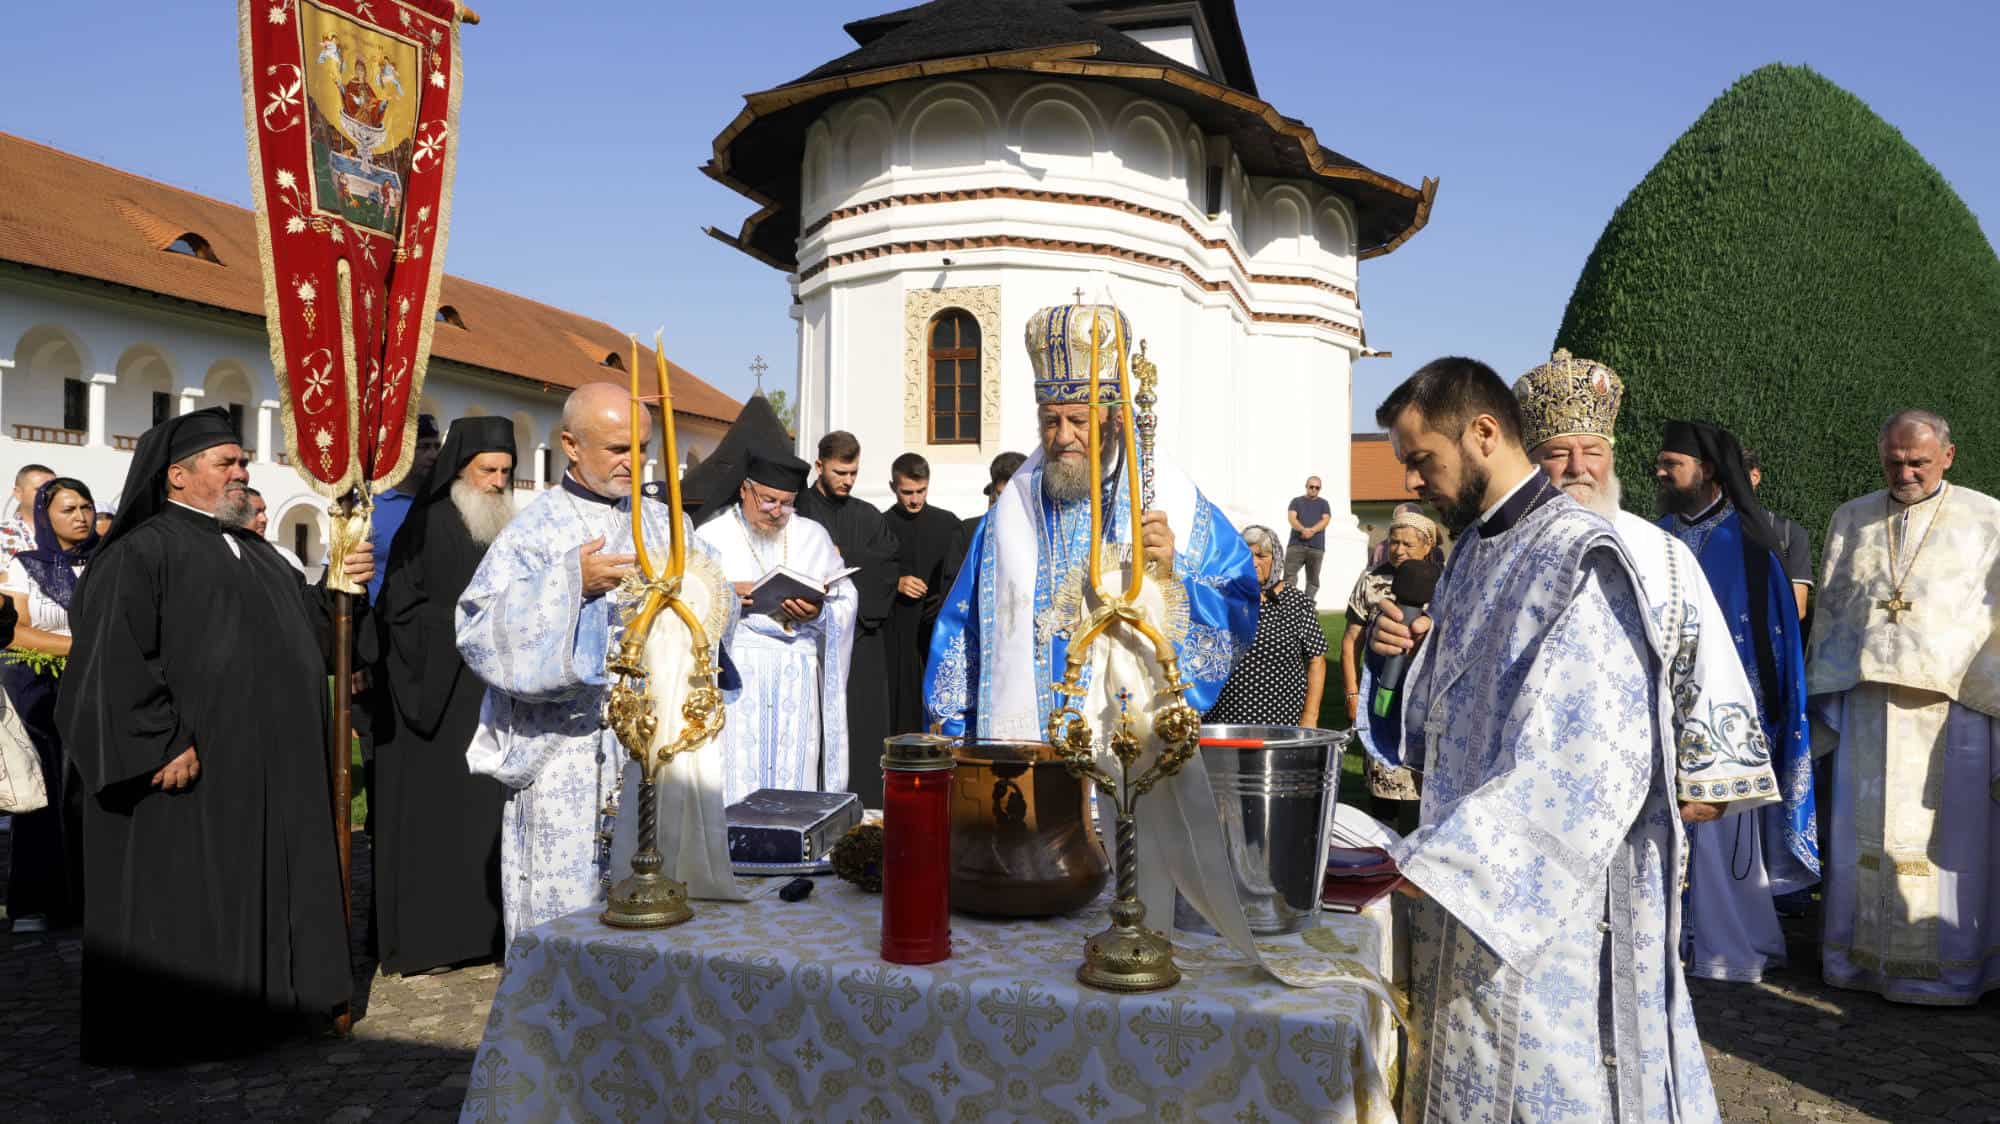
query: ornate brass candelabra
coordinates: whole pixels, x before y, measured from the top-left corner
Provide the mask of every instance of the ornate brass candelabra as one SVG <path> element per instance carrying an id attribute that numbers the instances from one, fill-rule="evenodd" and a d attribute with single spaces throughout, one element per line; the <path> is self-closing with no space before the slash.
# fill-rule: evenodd
<path id="1" fill-rule="evenodd" d="M 689 561 L 683 532 L 676 442 L 667 367 L 656 336 L 657 372 L 668 470 L 671 529 L 669 559 L 664 573 L 655 570 L 644 543 L 642 497 L 635 482 L 632 500 L 632 533 L 639 574 L 627 578 L 618 592 L 631 603 L 620 642 L 606 663 L 614 680 L 607 707 L 608 725 L 642 769 L 637 817 L 639 845 L 633 859 L 631 875 L 614 886 L 601 920 L 610 926 L 659 929 L 691 919 L 686 885 L 662 872 L 663 861 L 657 841 L 659 799 L 655 773 L 679 754 L 696 750 L 722 732 L 725 715 L 713 652 L 703 620 L 682 594 Z M 688 629 L 693 661 L 679 709 L 683 727 L 673 741 L 656 746 L 660 723 L 646 689 L 650 677 L 645 650 L 655 621 L 668 610 Z M 637 344 L 634 339 L 631 381 L 631 448 L 642 449 Z M 723 588 L 718 572 L 710 584 L 717 591 Z"/>
<path id="2" fill-rule="evenodd" d="M 1113 338 L 1124 423 L 1122 430 L 1131 511 L 1130 552 L 1102 543 L 1102 502 L 1099 488 L 1092 488 L 1088 585 L 1097 606 L 1085 603 L 1069 643 L 1064 678 L 1052 688 L 1066 701 L 1049 715 L 1045 736 L 1073 774 L 1090 778 L 1111 801 L 1115 812 L 1116 883 L 1110 926 L 1088 939 L 1077 979 L 1085 985 L 1110 991 L 1135 992 L 1169 988 L 1181 979 L 1166 936 L 1144 925 L 1146 912 L 1138 891 L 1136 806 L 1139 798 L 1180 770 L 1198 749 L 1200 716 L 1182 697 L 1190 685 L 1182 678 L 1173 646 L 1139 601 L 1148 571 L 1161 584 L 1175 581 L 1171 566 L 1146 560 L 1140 517 L 1152 505 L 1152 445 L 1157 423 L 1152 411 L 1155 369 L 1142 352 L 1136 364 L 1144 415 L 1135 421 L 1126 368 L 1122 315 L 1114 317 Z M 1132 692 L 1121 689 L 1106 748 L 1117 772 L 1099 758 L 1098 740 L 1082 710 L 1090 691 L 1083 683 L 1092 647 L 1120 627 L 1134 631 L 1149 645 L 1160 674 L 1149 717 L 1135 712 Z M 1089 402 L 1099 403 L 1099 315 L 1093 310 L 1090 331 Z M 1100 427 L 1094 421 L 1089 430 L 1089 479 L 1102 480 Z M 1130 579 L 1124 591 L 1112 591 L 1103 584 L 1103 569 L 1129 564 Z M 1140 769 L 1148 731 L 1159 744 L 1151 762 Z M 1135 454 L 1135 431 L 1144 441 L 1144 461 Z"/>

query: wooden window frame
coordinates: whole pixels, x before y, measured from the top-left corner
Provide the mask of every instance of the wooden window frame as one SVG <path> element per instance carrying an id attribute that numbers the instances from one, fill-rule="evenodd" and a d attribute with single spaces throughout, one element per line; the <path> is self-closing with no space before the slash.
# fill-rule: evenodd
<path id="1" fill-rule="evenodd" d="M 924 426 L 926 443 L 933 446 L 980 445 L 984 434 L 981 413 L 978 405 L 981 388 L 982 360 L 985 332 L 971 311 L 954 306 L 938 310 L 926 321 L 924 371 L 926 403 Z M 971 364 L 974 380 L 969 384 L 959 381 L 953 384 L 954 392 L 961 394 L 969 388 L 974 394 L 974 407 L 969 410 L 956 407 L 948 412 L 955 420 L 953 437 L 944 440 L 938 437 L 937 423 L 940 413 L 935 393 L 939 385 L 936 379 L 937 364 L 942 361 Z M 974 346 L 939 349 L 934 342 L 939 323 L 949 318 L 963 318 L 954 338 L 962 343 L 966 324 L 978 335 Z M 975 432 L 970 438 L 964 436 L 963 431 L 968 419 Z"/>

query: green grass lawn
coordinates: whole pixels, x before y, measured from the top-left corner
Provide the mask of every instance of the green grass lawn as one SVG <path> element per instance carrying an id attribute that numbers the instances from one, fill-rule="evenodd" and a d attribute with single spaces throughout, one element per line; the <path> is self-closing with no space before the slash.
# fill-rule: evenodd
<path id="1" fill-rule="evenodd" d="M 1321 702 L 1319 725 L 1327 729 L 1348 729 L 1350 725 L 1345 708 L 1345 693 L 1340 666 L 1341 657 L 1340 642 L 1346 626 L 1345 612 L 1319 614 L 1327 641 L 1325 684 Z M 1365 809 L 1370 806 L 1362 751 L 1359 746 L 1351 744 L 1343 758 L 1340 791 L 1341 802 Z"/>

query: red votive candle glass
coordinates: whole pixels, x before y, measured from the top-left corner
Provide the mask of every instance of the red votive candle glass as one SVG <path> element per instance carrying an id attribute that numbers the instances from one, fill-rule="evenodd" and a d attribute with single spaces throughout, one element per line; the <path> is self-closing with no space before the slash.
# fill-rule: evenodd
<path id="1" fill-rule="evenodd" d="M 952 739 L 914 733 L 886 739 L 882 762 L 884 785 L 881 958 L 897 964 L 927 964 L 947 959 L 950 953 L 949 904 L 950 835 L 948 795 L 951 789 L 955 757 Z"/>

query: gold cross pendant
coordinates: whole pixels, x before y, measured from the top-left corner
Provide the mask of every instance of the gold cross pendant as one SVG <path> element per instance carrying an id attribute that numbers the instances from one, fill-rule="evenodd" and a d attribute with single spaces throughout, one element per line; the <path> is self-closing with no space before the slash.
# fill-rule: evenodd
<path id="1" fill-rule="evenodd" d="M 1890 599 L 1877 602 L 1877 607 L 1886 610 L 1890 617 L 1891 623 L 1899 623 L 1901 614 L 1914 608 L 1913 603 L 1903 600 L 1900 591 L 1895 591 Z"/>

